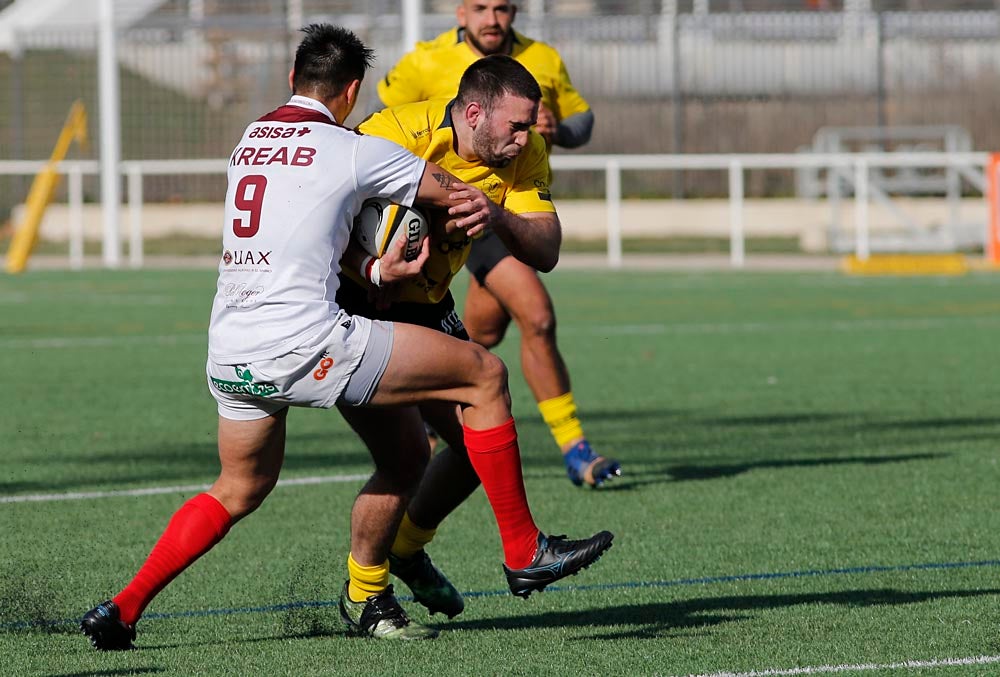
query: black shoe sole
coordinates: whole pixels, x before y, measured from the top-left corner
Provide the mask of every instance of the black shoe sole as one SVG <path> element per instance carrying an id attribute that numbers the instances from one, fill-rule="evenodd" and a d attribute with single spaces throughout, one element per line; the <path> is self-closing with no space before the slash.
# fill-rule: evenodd
<path id="1" fill-rule="evenodd" d="M 93 648 L 100 651 L 132 651 L 137 649 L 130 641 L 126 646 L 115 645 L 117 646 L 107 646 L 103 645 L 103 633 L 95 632 L 93 628 L 84 622 L 81 622 L 79 626 L 81 631 L 89 640 Z"/>
<path id="2" fill-rule="evenodd" d="M 599 560 L 613 545 L 613 536 L 596 554 L 591 560 L 571 571 L 551 580 L 521 580 L 516 590 L 508 583 L 513 595 L 520 597 L 527 600 L 532 592 L 543 592 L 547 586 L 569 577 L 577 575 L 581 571 L 587 568 Z"/>

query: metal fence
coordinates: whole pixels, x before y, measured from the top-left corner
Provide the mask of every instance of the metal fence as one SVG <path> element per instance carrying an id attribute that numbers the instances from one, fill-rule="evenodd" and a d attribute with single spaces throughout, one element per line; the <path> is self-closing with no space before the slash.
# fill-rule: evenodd
<path id="1" fill-rule="evenodd" d="M 968 131 L 975 151 L 1000 148 L 1000 132 L 994 122 L 1000 109 L 1000 96 L 992 85 L 1000 71 L 1000 13 L 994 0 L 526 0 L 514 26 L 551 43 L 562 53 L 577 86 L 593 106 L 598 119 L 592 143 L 578 152 L 616 154 L 649 153 L 789 153 L 810 145 L 823 127 L 955 125 Z M 118 0 L 122 160 L 205 158 L 225 156 L 248 121 L 286 100 L 286 74 L 298 36 L 294 28 L 310 21 L 331 21 L 350 26 L 377 50 L 378 60 L 365 92 L 374 97 L 374 83 L 404 51 L 401 3 L 389 1 Z M 71 101 L 80 98 L 88 105 L 92 145 L 74 157 L 96 158 L 98 123 L 96 33 L 83 2 L 81 8 L 38 27 L 4 25 L 0 15 L 0 107 L 0 160 L 46 158 Z M 688 174 L 678 171 L 623 173 L 625 196 L 714 196 L 726 194 L 726 172 Z M 216 201 L 224 191 L 222 177 L 169 176 L 147 182 L 146 200 Z M 756 172 L 746 185 L 747 196 L 790 195 L 796 187 L 793 170 Z M 423 1 L 422 37 L 429 38 L 453 25 L 455 2 Z M 557 189 L 563 196 L 599 196 L 605 187 L 598 173 L 577 172 L 557 178 Z M 0 222 L 26 192 L 24 178 L 0 179 Z M 97 181 L 86 176 L 82 190 L 87 201 L 99 198 Z"/>

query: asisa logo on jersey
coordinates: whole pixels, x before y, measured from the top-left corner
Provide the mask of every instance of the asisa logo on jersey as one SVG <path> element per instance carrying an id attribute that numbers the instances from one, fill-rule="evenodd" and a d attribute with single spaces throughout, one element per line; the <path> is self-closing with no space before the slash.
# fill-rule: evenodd
<path id="1" fill-rule="evenodd" d="M 271 266 L 270 258 L 272 251 L 263 252 L 259 250 L 225 250 L 222 258 L 225 265 L 253 265 L 258 266 L 262 265 Z"/>

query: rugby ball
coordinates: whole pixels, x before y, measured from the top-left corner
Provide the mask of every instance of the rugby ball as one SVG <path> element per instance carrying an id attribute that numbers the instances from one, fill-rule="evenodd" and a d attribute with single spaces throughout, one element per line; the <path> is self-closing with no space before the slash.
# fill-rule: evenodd
<path id="1" fill-rule="evenodd" d="M 363 203 L 360 211 L 354 220 L 352 236 L 370 255 L 379 258 L 397 241 L 402 237 L 406 241 L 405 258 L 408 262 L 416 259 L 419 254 L 422 244 L 428 233 L 428 222 L 425 216 L 415 208 L 403 206 L 378 197 L 366 199 Z"/>

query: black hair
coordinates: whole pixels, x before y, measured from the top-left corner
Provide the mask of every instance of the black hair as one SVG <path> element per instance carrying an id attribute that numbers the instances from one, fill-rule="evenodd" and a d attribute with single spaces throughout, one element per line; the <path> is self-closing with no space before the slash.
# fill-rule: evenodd
<path id="1" fill-rule="evenodd" d="M 295 93 L 313 95 L 322 100 L 337 96 L 354 80 L 363 80 L 365 73 L 372 65 L 375 51 L 366 47 L 353 32 L 345 28 L 328 24 L 311 24 L 301 29 L 305 36 L 297 48 L 294 63 L 293 89 Z"/>
<path id="2" fill-rule="evenodd" d="M 541 99 L 541 90 L 536 80 L 524 66 L 510 56 L 502 55 L 490 55 L 476 61 L 466 69 L 461 79 L 455 102 L 462 107 L 472 102 L 477 102 L 488 112 L 492 111 L 495 103 L 505 95 L 514 95 L 538 103 Z"/>

